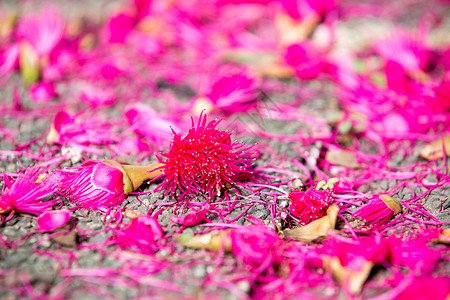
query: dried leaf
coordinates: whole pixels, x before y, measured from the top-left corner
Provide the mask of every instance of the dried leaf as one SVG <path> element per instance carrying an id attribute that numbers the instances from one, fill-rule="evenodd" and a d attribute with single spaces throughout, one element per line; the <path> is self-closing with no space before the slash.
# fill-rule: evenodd
<path id="1" fill-rule="evenodd" d="M 325 159 L 329 162 L 333 164 L 349 168 L 359 168 L 360 164 L 356 161 L 356 157 L 354 153 L 346 150 L 331 150 L 327 151 Z"/>
<path id="2" fill-rule="evenodd" d="M 450 229 L 444 229 L 443 231 L 435 241 L 436 242 L 441 244 L 450 245 Z"/>
<path id="3" fill-rule="evenodd" d="M 69 247 L 75 247 L 78 243 L 78 235 L 75 231 L 71 231 L 67 233 L 66 233 L 56 236 L 53 238 L 51 239 L 58 243 L 64 246 Z"/>
<path id="4" fill-rule="evenodd" d="M 396 214 L 398 214 L 402 212 L 403 211 L 403 207 L 400 201 L 386 194 L 382 194 L 378 197 Z"/>
<path id="5" fill-rule="evenodd" d="M 336 223 L 337 215 L 339 210 L 338 205 L 334 204 L 327 209 L 327 215 L 308 224 L 304 226 L 289 230 L 289 229 L 284 231 L 284 235 L 295 240 L 307 242 L 311 242 L 321 237 L 327 236 L 328 231 L 334 229 Z"/>
<path id="6" fill-rule="evenodd" d="M 356 271 L 342 265 L 338 257 L 324 257 L 325 267 L 331 270 L 332 273 L 336 280 L 342 285 L 344 289 L 354 294 L 359 294 L 371 271 L 374 265 L 371 261 L 365 261 L 360 269 Z"/>
<path id="7" fill-rule="evenodd" d="M 124 213 L 125 216 L 131 219 L 136 218 L 137 218 L 142 215 L 141 213 L 133 211 L 134 210 L 126 209 Z"/>
<path id="8" fill-rule="evenodd" d="M 223 245 L 225 251 L 231 251 L 231 239 L 228 231 L 223 231 L 217 232 L 211 232 L 206 234 L 194 236 L 184 234 L 178 237 L 178 242 L 183 245 L 187 247 L 198 249 L 203 249 L 215 251 L 219 251 Z"/>
<path id="9" fill-rule="evenodd" d="M 443 150 L 445 146 L 445 151 L 446 155 L 450 155 L 450 136 L 446 136 L 442 139 L 436 140 L 428 144 L 420 151 L 419 155 L 423 158 L 427 159 L 428 160 L 434 160 L 439 159 L 443 157 Z"/>

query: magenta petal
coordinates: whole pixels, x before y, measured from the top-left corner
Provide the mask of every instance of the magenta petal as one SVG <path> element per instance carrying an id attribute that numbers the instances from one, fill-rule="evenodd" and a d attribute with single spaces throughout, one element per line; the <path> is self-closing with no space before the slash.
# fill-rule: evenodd
<path id="1" fill-rule="evenodd" d="M 49 102 L 52 98 L 57 96 L 57 94 L 54 87 L 52 83 L 48 83 L 40 82 L 31 87 L 30 90 L 31 97 L 34 102 L 41 102 L 41 103 L 45 102 Z"/>
<path id="2" fill-rule="evenodd" d="M 62 128 L 67 125 L 73 122 L 73 121 L 72 117 L 66 112 L 64 111 L 60 111 L 54 116 L 53 125 L 57 132 L 61 132 Z"/>
<path id="3" fill-rule="evenodd" d="M 202 210 L 195 212 L 190 213 L 184 216 L 171 216 L 171 220 L 183 226 L 194 226 L 206 220 L 206 217 L 207 209 L 202 209 Z"/>
<path id="4" fill-rule="evenodd" d="M 92 184 L 94 188 L 102 190 L 114 194 L 119 193 L 123 191 L 123 173 L 118 169 L 114 167 L 107 165 L 103 163 L 98 163 L 93 169 L 91 180 L 91 184 Z"/>
<path id="5" fill-rule="evenodd" d="M 408 124 L 406 120 L 400 114 L 394 113 L 390 113 L 383 117 L 382 121 L 384 129 L 385 132 L 390 133 L 406 133 L 410 132 L 410 129 Z"/>
<path id="6" fill-rule="evenodd" d="M 108 39 L 110 43 L 124 43 L 128 35 L 133 28 L 134 24 L 134 20 L 133 20 L 132 16 L 122 13 L 115 16 L 111 17 L 107 25 L 107 33 Z"/>
<path id="7" fill-rule="evenodd" d="M 148 144 L 145 143 L 141 138 L 135 137 L 128 137 L 130 138 L 125 138 L 120 141 L 115 148 L 116 152 L 124 156 L 131 155 L 137 155 L 143 152 L 151 152 L 151 149 Z"/>
<path id="8" fill-rule="evenodd" d="M 161 238 L 163 235 L 163 231 L 158 221 L 155 217 L 149 216 L 140 216 L 137 221 L 150 227 L 154 237 L 157 239 Z"/>
<path id="9" fill-rule="evenodd" d="M 68 222 L 71 216 L 70 211 L 66 209 L 62 209 L 64 210 L 46 211 L 40 215 L 37 219 L 38 230 L 41 231 L 54 231 L 55 229 L 64 225 Z"/>

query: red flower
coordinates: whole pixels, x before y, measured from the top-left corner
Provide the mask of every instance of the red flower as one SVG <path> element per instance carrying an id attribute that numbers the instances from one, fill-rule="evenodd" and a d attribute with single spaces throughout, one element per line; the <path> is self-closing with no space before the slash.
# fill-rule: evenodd
<path id="1" fill-rule="evenodd" d="M 254 154 L 247 151 L 253 146 L 247 147 L 241 143 L 231 141 L 229 132 L 216 129 L 220 121 L 216 120 L 207 123 L 206 115 L 200 115 L 198 123 L 196 127 L 192 118 L 192 127 L 184 137 L 174 132 L 174 137 L 169 152 L 161 155 L 167 159 L 158 158 L 163 165 L 161 168 L 165 178 L 164 182 L 156 190 L 168 189 L 166 194 L 170 193 L 174 196 L 178 188 L 181 192 L 181 197 L 198 193 L 206 193 L 211 197 L 217 194 L 220 190 L 224 189 L 231 184 L 235 184 L 235 176 L 241 173 L 250 173 L 249 168 L 252 160 L 251 155 Z"/>
<path id="2" fill-rule="evenodd" d="M 334 203 L 333 193 L 333 189 L 318 190 L 314 187 L 312 187 L 305 191 L 294 191 L 289 194 L 289 197 L 291 201 L 290 210 L 291 213 L 300 220 L 300 223 L 307 224 L 326 215 L 326 212 L 329 206 Z"/>
<path id="3" fill-rule="evenodd" d="M 192 110 L 196 115 L 200 114 L 202 110 L 211 111 L 217 111 L 229 115 L 235 113 L 248 111 L 256 107 L 258 94 L 258 81 L 250 75 L 244 70 L 232 71 L 215 77 L 211 79 L 211 82 L 207 88 L 205 93 L 198 96 L 193 99 L 193 105 Z"/>

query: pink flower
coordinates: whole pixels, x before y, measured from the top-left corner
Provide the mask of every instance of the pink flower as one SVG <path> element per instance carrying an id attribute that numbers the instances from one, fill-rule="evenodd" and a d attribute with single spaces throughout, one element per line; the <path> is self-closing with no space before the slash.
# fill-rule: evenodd
<path id="1" fill-rule="evenodd" d="M 133 29 L 135 25 L 135 21 L 132 15 L 124 13 L 120 13 L 113 16 L 107 21 L 106 36 L 108 42 L 113 43 L 124 43 L 128 35 Z"/>
<path id="2" fill-rule="evenodd" d="M 395 214 L 398 214 L 402 212 L 402 206 L 399 201 L 393 198 L 386 194 L 383 194 L 373 199 L 367 204 L 363 206 L 353 213 L 352 216 L 360 219 L 364 221 L 364 227 L 371 228 L 381 227 L 389 222 Z"/>
<path id="3" fill-rule="evenodd" d="M 432 110 L 436 113 L 446 112 L 450 111 L 450 72 L 444 76 L 444 78 L 433 87 L 433 95 L 430 97 L 428 97 L 427 105 L 430 105 Z"/>
<path id="4" fill-rule="evenodd" d="M 70 211 L 66 209 L 65 209 L 60 210 L 46 211 L 40 215 L 37 219 L 38 230 L 40 231 L 51 232 L 55 230 L 56 228 L 64 226 L 70 219 L 71 217 Z"/>
<path id="5" fill-rule="evenodd" d="M 62 17 L 59 12 L 47 7 L 38 14 L 29 15 L 21 18 L 17 28 L 17 33 L 18 43 L 20 47 L 19 52 L 19 64 L 23 80 L 27 84 L 36 83 L 42 76 L 42 71 L 48 66 L 55 51 L 60 44 L 64 33 L 64 23 Z"/>
<path id="6" fill-rule="evenodd" d="M 402 66 L 407 72 L 416 72 L 425 69 L 431 58 L 431 52 L 425 44 L 423 38 L 415 36 L 409 33 L 403 32 L 398 32 L 385 39 L 380 41 L 375 45 L 375 49 L 386 62 L 391 61 L 395 62 Z"/>
<path id="7" fill-rule="evenodd" d="M 129 193 L 135 190 L 147 180 L 151 179 L 161 174 L 161 171 L 151 171 L 158 168 L 159 164 L 153 164 L 148 166 L 122 165 L 112 160 L 100 161 L 93 160 L 84 163 L 78 167 L 74 167 L 75 171 L 66 170 L 62 170 L 58 172 L 61 193 L 68 199 L 81 207 L 105 212 L 110 208 L 119 206 Z"/>
<path id="8" fill-rule="evenodd" d="M 87 103 L 93 107 L 96 107 L 108 105 L 112 105 L 116 100 L 114 94 L 107 89 L 101 88 L 87 83 L 81 86 L 81 94 L 80 96 L 81 100 Z"/>
<path id="9" fill-rule="evenodd" d="M 129 123 L 136 134 L 143 137 L 155 148 L 168 144 L 172 137 L 172 130 L 179 131 L 177 125 L 168 118 L 159 114 L 149 106 L 139 103 L 127 107 L 125 115 Z"/>
<path id="10" fill-rule="evenodd" d="M 321 250 L 328 256 L 333 257 L 337 257 L 343 267 L 347 267 L 351 270 L 356 271 L 360 270 L 365 262 L 370 262 L 375 265 L 381 263 L 386 262 L 391 252 L 390 243 L 389 243 L 379 235 L 374 235 L 376 236 L 362 237 L 357 240 L 346 239 L 342 238 L 337 239 L 337 238 L 328 239 L 324 244 Z"/>
<path id="11" fill-rule="evenodd" d="M 301 79 L 306 80 L 314 79 L 318 77 L 322 74 L 331 72 L 331 65 L 323 56 L 319 51 L 319 50 L 315 48 L 313 44 L 307 41 L 303 41 L 303 42 L 291 45 L 286 50 L 284 57 L 286 64 L 290 66 L 295 70 L 297 77 Z"/>
<path id="12" fill-rule="evenodd" d="M 389 293 L 395 295 L 389 299 L 398 300 L 420 300 L 424 299 L 443 300 L 447 300 L 450 293 L 450 277 L 437 277 L 421 276 L 415 277 L 409 276 L 402 279 L 402 281 L 393 291 Z"/>
<path id="13" fill-rule="evenodd" d="M 119 143 L 112 148 L 120 155 L 125 156 L 131 155 L 135 156 L 141 153 L 152 153 L 152 151 L 148 144 L 144 142 L 142 138 L 140 137 L 128 137 L 121 139 Z"/>
<path id="14" fill-rule="evenodd" d="M 41 82 L 34 85 L 30 88 L 30 92 L 32 100 L 35 102 L 49 102 L 53 98 L 57 96 L 57 92 L 55 90 L 53 83 L 45 82 Z"/>
<path id="15" fill-rule="evenodd" d="M 258 94 L 256 79 L 248 75 L 245 71 L 241 70 L 240 72 L 231 72 L 217 78 L 211 83 L 204 94 L 194 98 L 193 108 L 193 112 L 198 115 L 205 109 L 208 111 L 215 110 L 225 114 L 229 114 L 248 111 L 256 107 Z"/>
<path id="16" fill-rule="evenodd" d="M 81 120 L 77 117 L 73 117 L 63 110 L 54 115 L 49 134 L 47 136 L 47 143 L 52 144 L 56 143 L 63 145 L 100 145 L 112 143 L 117 143 L 117 138 L 113 135 L 113 131 L 110 123 L 101 121 L 95 118 Z"/>
<path id="17" fill-rule="evenodd" d="M 124 176 L 122 171 L 115 167 L 99 161 L 89 161 L 76 168 L 75 172 L 64 170 L 59 171 L 61 176 L 60 181 L 60 190 L 68 199 L 81 207 L 97 210 L 104 212 L 110 207 L 120 205 L 126 197 L 124 190 Z"/>
<path id="18" fill-rule="evenodd" d="M 6 77 L 15 70 L 18 66 L 19 50 L 20 52 L 19 44 L 14 44 L 0 52 L 0 78 L 8 78 Z M 2 83 L 1 80 L 0 83 Z"/>
<path id="19" fill-rule="evenodd" d="M 46 56 L 51 54 L 61 40 L 64 32 L 64 22 L 60 13 L 56 10 L 47 7 L 42 12 L 21 18 L 18 28 L 18 36 L 29 43 L 40 57 Z"/>
<path id="20" fill-rule="evenodd" d="M 39 215 L 53 206 L 58 203 L 58 199 L 43 201 L 43 199 L 52 195 L 56 192 L 57 183 L 52 176 L 48 177 L 38 168 L 29 168 L 23 175 L 19 175 L 12 183 L 5 174 L 4 179 L 5 182 L 0 200 L 0 214 L 15 213 L 25 213 Z"/>
<path id="21" fill-rule="evenodd" d="M 297 20 L 302 19 L 309 16 L 316 16 L 317 18 L 321 18 L 337 9 L 337 3 L 340 1 L 334 0 L 282 0 L 280 1 L 285 12 L 292 18 Z"/>
<path id="22" fill-rule="evenodd" d="M 163 237 L 163 230 L 155 217 L 151 216 L 140 216 L 136 218 L 132 218 L 131 222 L 124 227 L 119 229 L 113 229 L 114 234 L 109 240 L 118 245 L 121 249 L 130 250 L 147 255 L 157 252 L 160 246 L 159 244 Z"/>
<path id="23" fill-rule="evenodd" d="M 231 242 L 232 246 L 231 250 L 234 256 L 247 265 L 252 268 L 257 268 L 263 266 L 268 267 L 273 265 L 282 263 L 281 258 L 281 249 L 284 242 L 274 231 L 263 225 L 252 225 L 250 226 L 243 226 L 237 229 L 233 229 L 230 233 Z"/>
<path id="24" fill-rule="evenodd" d="M 195 126 L 192 118 L 192 127 L 184 137 L 174 132 L 173 140 L 169 152 L 161 155 L 165 160 L 158 156 L 158 158 L 162 165 L 162 171 L 165 176 L 164 182 L 156 190 L 167 189 L 166 195 L 170 192 L 174 197 L 177 190 L 181 191 L 181 197 L 198 193 L 206 193 L 210 197 L 214 196 L 229 185 L 235 184 L 235 176 L 242 173 L 248 173 L 252 159 L 248 150 L 253 147 L 247 147 L 241 143 L 231 141 L 231 135 L 229 132 L 216 129 L 220 121 L 216 120 L 207 123 L 206 115 L 200 115 L 197 126 Z"/>
<path id="25" fill-rule="evenodd" d="M 316 190 L 316 186 L 314 186 L 305 191 L 299 191 L 297 190 L 290 193 L 289 197 L 291 201 L 290 207 L 290 211 L 292 215 L 299 219 L 300 223 L 305 225 L 309 223 L 326 215 L 327 210 L 334 202 L 333 193 L 333 189 L 320 190 Z"/>
<path id="26" fill-rule="evenodd" d="M 438 247 L 431 247 L 427 245 L 433 240 L 424 235 L 419 235 L 415 237 L 410 236 L 401 238 L 393 237 L 389 239 L 392 249 L 390 259 L 391 263 L 397 266 L 410 269 L 417 275 L 431 274 L 439 262 L 443 257 Z"/>

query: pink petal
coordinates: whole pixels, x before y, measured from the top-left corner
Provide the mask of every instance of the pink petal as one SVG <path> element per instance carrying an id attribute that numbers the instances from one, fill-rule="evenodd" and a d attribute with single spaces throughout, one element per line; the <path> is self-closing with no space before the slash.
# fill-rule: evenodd
<path id="1" fill-rule="evenodd" d="M 199 211 L 190 213 L 184 216 L 171 216 L 171 220 L 183 226 L 193 226 L 198 224 L 205 220 L 206 220 L 206 214 L 210 206 L 206 206 L 206 207 L 202 209 Z"/>
<path id="2" fill-rule="evenodd" d="M 410 129 L 408 123 L 401 115 L 396 113 L 392 113 L 385 116 L 382 120 L 384 131 L 387 133 L 393 134 L 398 133 L 406 133 L 410 132 Z"/>
<path id="3" fill-rule="evenodd" d="M 156 240 L 161 238 L 163 235 L 163 231 L 158 221 L 155 217 L 151 216 L 140 216 L 137 221 L 150 227 L 154 237 L 155 237 Z"/>
<path id="4" fill-rule="evenodd" d="M 40 215 L 37 219 L 38 230 L 40 231 L 44 231 L 48 232 L 56 230 L 55 229 L 64 225 L 68 222 L 71 217 L 70 211 L 66 209 L 61 210 L 47 211 L 46 211 Z"/>
<path id="5" fill-rule="evenodd" d="M 90 104 L 91 106 L 96 107 L 106 105 L 110 105 L 114 103 L 115 101 L 115 96 L 109 91 L 102 88 L 98 88 L 92 85 L 87 84 L 82 87 L 81 95 L 81 99 L 85 102 Z"/>
<path id="6" fill-rule="evenodd" d="M 57 94 L 52 83 L 48 83 L 40 82 L 31 87 L 30 90 L 31 97 L 34 102 L 49 102 L 52 98 L 57 96 Z"/>
<path id="7" fill-rule="evenodd" d="M 107 165 L 103 163 L 98 163 L 93 169 L 91 181 L 92 185 L 97 189 L 103 190 L 110 193 L 114 194 L 119 193 L 123 191 L 123 173 L 118 169 L 114 167 Z"/>
<path id="8" fill-rule="evenodd" d="M 22 18 L 18 26 L 18 33 L 19 37 L 28 41 L 33 47 L 36 52 L 41 56 L 49 55 L 54 50 L 61 40 L 64 32 L 64 21 L 59 11 L 50 8 L 46 8 L 39 14 L 30 15 Z"/>
<path id="9" fill-rule="evenodd" d="M 53 125 L 57 132 L 61 132 L 62 128 L 67 125 L 73 122 L 73 120 L 71 116 L 66 112 L 64 111 L 60 111 L 54 116 Z"/>
<path id="10" fill-rule="evenodd" d="M 16 68 L 18 63 L 19 49 L 19 44 L 14 44 L 1 53 L 0 54 L 0 77 L 5 77 L 10 73 Z"/>
<path id="11" fill-rule="evenodd" d="M 114 148 L 117 153 L 124 156 L 129 155 L 137 155 L 143 152 L 151 152 L 149 145 L 144 142 L 141 138 L 135 137 L 128 137 L 130 138 L 125 138 L 120 141 Z"/>
<path id="12" fill-rule="evenodd" d="M 133 17 L 123 13 L 117 15 L 110 18 L 107 25 L 107 38 L 110 43 L 124 43 L 129 33 L 134 27 L 134 22 Z"/>

